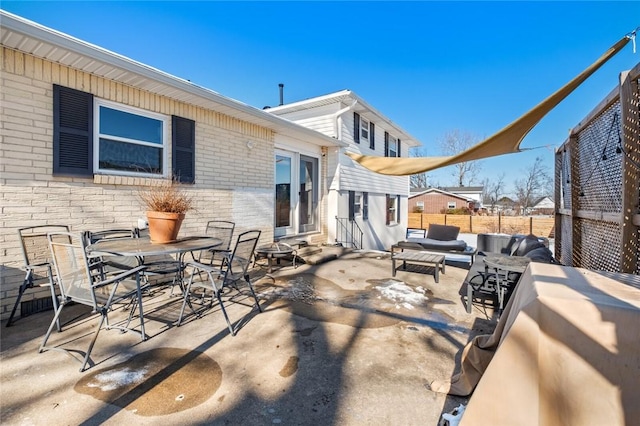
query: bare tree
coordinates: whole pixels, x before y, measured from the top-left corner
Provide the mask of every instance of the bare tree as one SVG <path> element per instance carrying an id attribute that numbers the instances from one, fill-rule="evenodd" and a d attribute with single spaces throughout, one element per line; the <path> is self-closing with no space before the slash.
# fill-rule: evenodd
<path id="1" fill-rule="evenodd" d="M 439 139 L 439 144 L 443 155 L 456 155 L 475 145 L 480 139 L 468 132 L 454 129 Z M 456 179 L 458 186 L 468 186 L 472 184 L 481 169 L 481 162 L 476 160 L 458 163 L 451 166 L 453 169 L 452 174 Z"/>
<path id="2" fill-rule="evenodd" d="M 410 176 L 410 188 L 428 188 L 428 176 L 426 172 L 422 172 L 424 173 L 414 174 Z M 422 157 L 427 155 L 426 147 L 417 147 L 410 150 L 410 157 Z"/>
<path id="3" fill-rule="evenodd" d="M 524 178 L 515 180 L 515 193 L 517 200 L 521 207 L 523 216 L 528 214 L 536 199 L 544 194 L 548 190 L 551 180 L 548 170 L 541 157 L 536 157 L 533 164 L 528 168 L 524 174 Z"/>
<path id="4" fill-rule="evenodd" d="M 504 172 L 497 176 L 495 181 L 491 180 L 487 177 L 483 182 L 483 202 L 491 206 L 491 212 L 495 212 L 495 208 L 499 200 L 503 197 L 504 185 L 505 174 Z"/>

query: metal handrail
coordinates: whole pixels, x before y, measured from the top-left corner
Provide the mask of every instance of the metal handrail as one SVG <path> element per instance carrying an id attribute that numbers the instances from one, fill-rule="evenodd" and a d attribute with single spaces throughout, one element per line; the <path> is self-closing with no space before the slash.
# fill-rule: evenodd
<path id="1" fill-rule="evenodd" d="M 348 247 L 356 249 L 362 249 L 363 245 L 363 232 L 359 226 L 355 221 L 348 218 L 341 218 L 336 216 L 336 243 Z"/>

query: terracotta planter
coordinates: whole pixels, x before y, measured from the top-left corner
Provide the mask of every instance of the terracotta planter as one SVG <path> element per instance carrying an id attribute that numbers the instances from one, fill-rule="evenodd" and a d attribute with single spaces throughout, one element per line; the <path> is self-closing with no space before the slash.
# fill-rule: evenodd
<path id="1" fill-rule="evenodd" d="M 145 214 L 147 214 L 150 238 L 153 243 L 168 243 L 176 241 L 181 224 L 185 216 L 185 213 L 172 213 L 149 211 Z"/>

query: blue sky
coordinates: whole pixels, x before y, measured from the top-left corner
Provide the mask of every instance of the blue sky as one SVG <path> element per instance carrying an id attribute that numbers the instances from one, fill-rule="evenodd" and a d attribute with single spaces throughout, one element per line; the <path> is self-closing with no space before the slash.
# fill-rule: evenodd
<path id="1" fill-rule="evenodd" d="M 427 155 L 440 155 L 438 140 L 453 129 L 471 133 L 480 140 L 502 129 L 579 73 L 624 35 L 640 26 L 640 2 L 366 2 L 362 1 L 340 2 L 179 2 L 161 1 L 125 2 L 32 2 L 2 0 L 2 9 L 126 56 L 258 108 L 279 103 L 278 83 L 283 83 L 285 104 L 349 88 L 424 144 Z M 553 173 L 553 149 L 565 141 L 569 132 L 617 85 L 619 73 L 640 63 L 640 52 L 633 54 L 631 43 L 543 119 L 525 139 L 521 147 L 552 146 L 484 160 L 475 184 L 505 172 L 509 191 L 515 178 L 540 155 Z M 455 185 L 450 169 L 442 169 L 429 173 L 432 184 Z"/>

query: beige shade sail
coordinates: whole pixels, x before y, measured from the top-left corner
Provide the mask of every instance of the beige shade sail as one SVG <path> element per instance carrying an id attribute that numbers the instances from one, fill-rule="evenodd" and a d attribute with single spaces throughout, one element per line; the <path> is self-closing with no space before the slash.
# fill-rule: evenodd
<path id="1" fill-rule="evenodd" d="M 353 159 L 369 170 L 386 175 L 412 175 L 467 161 L 477 160 L 521 151 L 519 147 L 523 139 L 529 132 L 541 119 L 606 62 L 623 48 L 630 41 L 630 36 L 625 36 L 610 48 L 595 62 L 561 88 L 516 120 L 495 134 L 476 145 L 454 156 L 404 158 L 369 156 L 353 153 L 346 153 Z"/>

